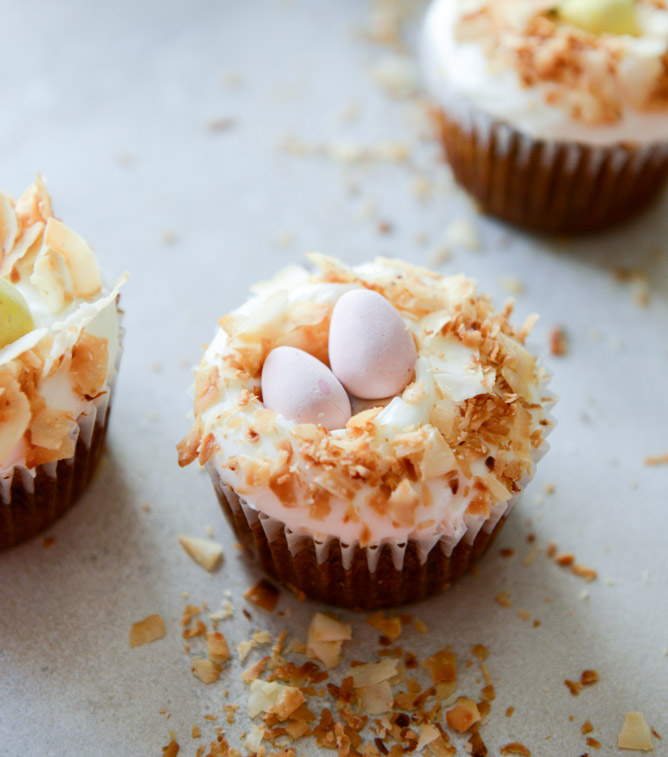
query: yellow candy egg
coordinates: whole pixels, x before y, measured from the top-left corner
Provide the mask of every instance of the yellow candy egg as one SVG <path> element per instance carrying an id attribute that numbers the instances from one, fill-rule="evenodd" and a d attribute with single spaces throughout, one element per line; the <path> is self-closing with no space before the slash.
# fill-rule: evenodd
<path id="1" fill-rule="evenodd" d="M 557 7 L 560 18 L 586 31 L 596 34 L 636 35 L 640 31 L 637 17 L 636 8 L 634 0 L 562 0 Z"/>
<path id="2" fill-rule="evenodd" d="M 27 304 L 20 291 L 4 278 L 0 276 L 0 348 L 4 347 L 30 332 L 35 327 Z"/>

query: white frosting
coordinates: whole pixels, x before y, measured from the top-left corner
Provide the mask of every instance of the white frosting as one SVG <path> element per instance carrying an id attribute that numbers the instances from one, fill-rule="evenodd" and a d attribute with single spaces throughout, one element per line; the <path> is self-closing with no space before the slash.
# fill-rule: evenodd
<path id="1" fill-rule="evenodd" d="M 108 355 L 107 376 L 103 391 L 108 394 L 115 378 L 121 345 L 120 316 L 116 304 L 119 290 L 128 275 L 123 275 L 110 291 L 105 291 L 91 303 L 77 298 L 65 312 L 55 316 L 42 306 L 40 295 L 30 284 L 20 282 L 16 285 L 30 307 L 36 328 L 22 338 L 0 350 L 0 367 L 6 364 L 37 344 L 47 333 L 54 337 L 53 345 L 43 371 L 45 377 L 38 385 L 38 390 L 50 408 L 67 411 L 74 419 L 93 413 L 101 403 L 99 399 L 89 400 L 74 390 L 72 376 L 67 362 L 49 376 L 46 376 L 52 363 L 72 347 L 83 330 L 93 335 L 107 340 Z M 6 458 L 0 462 L 0 477 L 6 483 L 12 476 L 15 468 L 22 468 L 24 475 L 34 476 L 36 470 L 25 467 L 27 449 L 25 441 L 20 439 Z M 109 399 L 105 398 L 104 407 Z"/>
<path id="2" fill-rule="evenodd" d="M 653 112 L 637 110 L 630 102 L 624 108 L 619 119 L 615 123 L 593 125 L 572 117 L 564 107 L 546 102 L 545 98 L 552 86 L 547 82 L 522 87 L 517 71 L 512 66 L 492 66 L 483 46 L 484 38 L 455 39 L 454 29 L 462 12 L 480 4 L 467 0 L 434 0 L 426 16 L 424 25 L 421 52 L 427 85 L 431 95 L 450 117 L 459 117 L 468 106 L 535 138 L 605 146 L 620 143 L 654 144 L 668 141 L 668 109 Z M 625 98 L 632 99 L 635 89 L 645 84 L 668 49 L 668 11 L 641 5 L 638 9 L 642 35 L 637 37 L 624 37 L 625 55 L 619 67 Z"/>
<path id="3" fill-rule="evenodd" d="M 202 434 L 213 433 L 219 451 L 207 462 L 212 474 L 243 497 L 254 510 L 287 525 L 294 534 L 304 534 L 322 541 L 334 536 L 347 545 L 360 541 L 363 526 L 371 531 L 370 544 L 401 543 L 414 538 L 426 551 L 439 541 L 452 547 L 463 537 L 472 540 L 483 525 L 490 527 L 513 505 L 515 498 L 508 492 L 496 503 L 489 517 L 467 513 L 467 509 L 476 493 L 471 486 L 474 478 L 493 479 L 482 458 L 471 466 L 471 480 L 458 471 L 459 485 L 455 493 L 442 474 L 416 484 L 419 497 L 413 525 L 402 525 L 370 506 L 369 501 L 375 490 L 366 483 L 350 498 L 331 496 L 329 513 L 324 517 L 314 517 L 304 501 L 286 506 L 267 485 L 248 489 L 242 470 L 231 470 L 225 465 L 231 458 L 240 457 L 259 461 L 276 457 L 279 443 L 291 440 L 295 456 L 292 463 L 305 483 L 317 482 L 322 470 L 300 457 L 298 441 L 291 435 L 297 424 L 280 415 L 276 416 L 273 430 L 264 430 L 252 441 L 248 435 L 257 405 L 239 404 L 240 392 L 255 389 L 259 381 L 232 378 L 225 373 L 225 390 L 218 399 L 201 413 Z M 481 370 L 479 351 L 465 346 L 455 337 L 445 338 L 439 335 L 440 328 L 451 316 L 442 309 L 419 320 L 403 319 L 416 337 L 418 348 L 415 380 L 402 395 L 392 398 L 375 418 L 375 449 L 391 457 L 397 436 L 422 428 L 441 442 L 440 432 L 429 423 L 435 405 L 447 406 L 492 391 L 496 376 Z M 262 333 L 263 325 L 279 320 L 291 304 L 307 301 L 324 304 L 331 309 L 342 294 L 360 284 L 314 283 L 305 269 L 294 266 L 282 272 L 274 280 L 254 287 L 257 294 L 232 314 L 244 316 Z M 442 301 L 445 296 L 451 309 L 473 293 L 473 284 L 462 277 L 424 279 L 424 284 L 437 290 Z M 229 337 L 221 327 L 205 352 L 199 371 L 206 371 L 222 364 L 223 357 L 230 354 Z M 399 273 L 388 260 L 354 268 L 356 274 L 369 283 Z M 545 414 L 538 404 L 531 414 L 531 426 L 534 431 Z M 343 516 L 352 504 L 360 519 L 348 519 Z M 330 432 L 331 439 L 343 439 L 346 433 L 344 429 Z M 542 385 L 535 381 L 535 399 L 540 400 Z M 419 489 L 422 484 L 428 487 L 431 497 Z M 361 404 L 353 402 L 354 412 L 360 412 Z M 368 406 L 384 403 L 361 403 Z"/>

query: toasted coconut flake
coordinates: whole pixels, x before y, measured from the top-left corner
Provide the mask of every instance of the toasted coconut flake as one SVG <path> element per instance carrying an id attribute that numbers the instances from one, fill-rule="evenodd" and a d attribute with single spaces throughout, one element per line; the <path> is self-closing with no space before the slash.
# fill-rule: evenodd
<path id="1" fill-rule="evenodd" d="M 230 659 L 230 654 L 227 642 L 223 634 L 219 632 L 209 632 L 206 634 L 207 644 L 207 653 L 211 661 L 217 664 L 224 663 Z"/>
<path id="2" fill-rule="evenodd" d="M 4 255 L 8 255 L 14 246 L 19 232 L 19 225 L 16 213 L 8 197 L 4 194 L 0 194 L 0 261 Z"/>
<path id="3" fill-rule="evenodd" d="M 531 753 L 529 749 L 522 744 L 518 742 L 513 742 L 508 744 L 507 744 L 501 748 L 500 754 L 505 757 L 507 755 L 520 755 L 520 757 L 531 757 Z"/>
<path id="4" fill-rule="evenodd" d="M 625 749 L 643 751 L 653 751 L 653 744 L 649 728 L 642 713 L 633 711 L 626 713 L 623 725 L 618 737 L 618 748 Z"/>
<path id="5" fill-rule="evenodd" d="M 34 184 L 30 185 L 19 199 L 16 205 L 16 212 L 23 226 L 40 221 L 46 222 L 46 220 L 53 215 L 51 200 L 41 177 L 38 173 Z"/>
<path id="6" fill-rule="evenodd" d="M 30 437 L 31 443 L 37 446 L 52 450 L 61 450 L 76 422 L 71 414 L 65 411 L 45 406 L 34 416 L 30 425 Z"/>
<path id="7" fill-rule="evenodd" d="M 428 633 L 428 627 L 423 621 L 418 618 L 413 619 L 413 623 L 415 630 L 422 634 Z"/>
<path id="8" fill-rule="evenodd" d="M 285 729 L 291 739 L 295 741 L 310 733 L 311 730 L 309 726 L 306 722 L 299 720 L 301 721 L 290 721 L 285 727 Z"/>
<path id="9" fill-rule="evenodd" d="M 37 222 L 24 229 L 11 250 L 0 263 L 0 274 L 14 282 L 16 276 L 28 278 L 32 272 L 35 258 L 39 251 L 38 241 L 45 225 L 41 222 Z"/>
<path id="10" fill-rule="evenodd" d="M 338 664 L 343 641 L 351 639 L 352 635 L 351 626 L 335 620 L 329 616 L 316 612 L 311 622 L 308 633 L 306 653 L 324 663 L 326 667 L 333 668 Z"/>
<path id="11" fill-rule="evenodd" d="M 475 656 L 482 662 L 483 662 L 487 659 L 489 655 L 489 651 L 487 647 L 481 644 L 477 644 L 472 647 L 472 651 Z"/>
<path id="12" fill-rule="evenodd" d="M 55 314 L 61 313 L 74 300 L 73 287 L 70 272 L 62 255 L 50 248 L 44 246 L 36 257 L 33 273 L 30 278 L 30 283 L 34 285 L 40 293 L 48 309 Z"/>
<path id="13" fill-rule="evenodd" d="M 568 352 L 568 340 L 565 332 L 561 327 L 555 326 L 550 333 L 550 353 L 554 356 L 565 356 Z"/>
<path id="14" fill-rule="evenodd" d="M 279 590 L 265 579 L 261 579 L 258 583 L 245 592 L 243 596 L 248 601 L 269 612 L 273 612 L 277 604 L 279 595 Z"/>
<path id="15" fill-rule="evenodd" d="M 192 666 L 191 670 L 196 677 L 205 684 L 211 684 L 218 680 L 221 670 L 212 660 L 204 658 L 195 657 L 192 662 Z"/>
<path id="16" fill-rule="evenodd" d="M 597 577 L 597 571 L 584 565 L 580 564 L 574 564 L 571 570 L 573 574 L 587 581 L 594 581 Z"/>
<path id="17" fill-rule="evenodd" d="M 257 679 L 264 671 L 270 658 L 268 657 L 263 657 L 241 673 L 241 677 L 244 682 L 248 684 Z"/>
<path id="18" fill-rule="evenodd" d="M 450 471 L 456 469 L 457 462 L 454 453 L 441 434 L 434 429 L 428 436 L 420 466 L 420 470 L 423 477 L 426 480 L 444 475 Z"/>
<path id="19" fill-rule="evenodd" d="M 255 679 L 250 686 L 251 691 L 248 704 L 249 715 L 252 719 L 261 712 L 275 713 L 280 720 L 285 720 L 305 702 L 305 697 L 297 688 L 280 684 L 276 682 L 267 682 L 260 679 Z"/>
<path id="20" fill-rule="evenodd" d="M 333 642 L 350 640 L 352 637 L 352 628 L 350 624 L 342 623 L 327 615 L 322 613 L 315 613 L 312 620 L 309 628 L 307 645 L 312 641 L 318 641 Z"/>
<path id="21" fill-rule="evenodd" d="M 401 526 L 415 526 L 415 510 L 420 503 L 420 499 L 417 493 L 413 489 L 410 483 L 405 478 L 392 493 L 388 502 L 393 520 Z"/>
<path id="22" fill-rule="evenodd" d="M 353 668 L 348 671 L 347 676 L 352 676 L 354 688 L 368 687 L 380 682 L 387 681 L 397 675 L 397 661 L 386 658 L 379 662 L 366 664 Z"/>
<path id="23" fill-rule="evenodd" d="M 71 370 L 75 385 L 82 394 L 89 397 L 95 397 L 99 395 L 107 381 L 108 353 L 108 339 L 94 336 L 84 331 L 80 336 L 72 351 Z"/>
<path id="24" fill-rule="evenodd" d="M 48 218 L 44 238 L 44 248 L 57 252 L 64 260 L 69 270 L 75 296 L 85 299 L 92 297 L 99 293 L 101 285 L 98 265 L 91 248 L 86 241 L 76 233 L 54 218 Z"/>
<path id="25" fill-rule="evenodd" d="M 271 642 L 271 637 L 270 633 L 266 630 L 257 630 L 253 632 L 252 637 L 253 641 L 257 644 L 267 644 Z"/>
<path id="26" fill-rule="evenodd" d="M 592 685 L 598 682 L 599 680 L 598 672 L 595 670 L 586 670 L 582 672 L 580 680 L 583 685 Z"/>
<path id="27" fill-rule="evenodd" d="M 419 725 L 419 740 L 416 749 L 418 752 L 424 748 L 428 744 L 440 737 L 440 732 L 434 724 L 428 723 Z"/>
<path id="28" fill-rule="evenodd" d="M 328 668 L 333 668 L 337 666 L 339 662 L 343 642 L 329 642 L 311 641 L 307 647 L 307 654 L 312 657 L 319 660 Z"/>
<path id="29" fill-rule="evenodd" d="M 243 746 L 252 754 L 257 753 L 261 746 L 265 731 L 265 726 L 253 725 L 252 724 L 250 732 L 246 739 L 243 742 Z"/>
<path id="30" fill-rule="evenodd" d="M 500 606 L 505 607 L 511 607 L 512 605 L 509 594 L 506 592 L 501 592 L 495 596 L 495 600 Z"/>
<path id="31" fill-rule="evenodd" d="M 365 623 L 378 629 L 383 634 L 393 641 L 400 636 L 402 631 L 402 626 L 401 619 L 397 617 L 389 618 L 385 618 L 383 612 L 379 611 L 365 619 Z"/>
<path id="32" fill-rule="evenodd" d="M 555 561 L 559 566 L 564 567 L 570 567 L 574 565 L 575 561 L 575 556 L 571 553 L 560 553 L 555 557 Z"/>
<path id="33" fill-rule="evenodd" d="M 450 710 L 446 712 L 446 720 L 449 727 L 461 733 L 470 729 L 473 725 L 481 720 L 481 716 L 476 703 L 472 700 L 461 696 L 457 701 L 456 705 Z"/>
<path id="34" fill-rule="evenodd" d="M 154 642 L 166 636 L 166 628 L 163 618 L 158 614 L 153 614 L 140 621 L 133 624 L 130 630 L 129 639 L 129 643 L 131 648 Z"/>
<path id="35" fill-rule="evenodd" d="M 2 369 L 0 373 L 0 462 L 4 460 L 23 436 L 29 426 L 31 417 L 30 404 L 27 397 L 21 390 L 19 383 L 9 369 Z"/>
<path id="36" fill-rule="evenodd" d="M 668 464 L 668 453 L 663 453 L 665 454 L 648 456 L 645 459 L 645 465 L 650 466 L 656 466 L 666 464 Z"/>
<path id="37" fill-rule="evenodd" d="M 257 646 L 255 641 L 251 639 L 252 640 L 243 640 L 237 644 L 237 651 L 240 661 L 243 662 L 254 647 Z"/>
<path id="38" fill-rule="evenodd" d="M 214 570 L 221 562 L 223 550 L 221 545 L 217 542 L 200 538 L 187 536 L 182 534 L 178 538 L 180 544 L 192 559 L 203 568 L 208 571 Z"/>
<path id="39" fill-rule="evenodd" d="M 376 715 L 392 710 L 393 698 L 391 686 L 387 680 L 383 680 L 369 685 L 355 689 L 365 712 L 370 715 Z"/>
<path id="40" fill-rule="evenodd" d="M 456 682 L 457 678 L 456 669 L 456 658 L 453 652 L 446 650 L 441 650 L 423 661 L 422 665 L 429 673 L 432 677 L 434 683 L 445 683 Z"/>
<path id="41" fill-rule="evenodd" d="M 175 757 L 178 753 L 180 748 L 178 743 L 172 738 L 167 746 L 163 748 L 163 757 Z"/>

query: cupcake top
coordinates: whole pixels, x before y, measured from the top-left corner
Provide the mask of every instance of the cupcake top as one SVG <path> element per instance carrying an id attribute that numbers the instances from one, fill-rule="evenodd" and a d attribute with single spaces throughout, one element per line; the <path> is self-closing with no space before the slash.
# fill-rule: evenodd
<path id="1" fill-rule="evenodd" d="M 317 273 L 294 265 L 254 288 L 255 296 L 220 321 L 220 327 L 195 372 L 195 425 L 178 447 L 181 466 L 196 460 L 215 468 L 222 479 L 258 511 L 285 524 L 294 532 L 364 546 L 415 539 L 426 552 L 439 540 L 455 544 L 465 532 L 474 536 L 485 521 L 498 521 L 530 475 L 548 429 L 546 374 L 523 345 L 530 323 L 519 332 L 510 325 L 511 303 L 500 314 L 493 311 L 488 298 L 476 295 L 475 284 L 462 276 L 445 277 L 399 261 L 382 259 L 354 268 L 319 254 L 311 254 Z M 287 403 L 283 412 L 267 408 L 277 400 L 263 395 L 269 378 L 272 390 L 276 366 L 283 372 L 284 395 L 306 396 L 310 391 L 308 381 L 337 403 L 335 415 L 321 414 L 330 426 L 295 418 L 296 407 Z M 389 369 L 382 371 L 382 347 L 374 348 L 373 339 L 393 339 Z M 341 381 L 359 394 L 348 394 L 349 407 L 338 393 L 338 380 L 327 368 L 330 364 Z M 401 329 L 387 316 L 388 329 L 376 316 L 385 305 L 399 318 Z M 400 388 L 394 396 L 373 398 L 394 381 Z M 360 366 L 360 342 L 367 345 L 366 380 Z M 288 354 L 301 355 L 309 353 L 294 369 Z M 367 292 L 385 303 L 368 304 Z M 285 356 L 276 364 L 273 356 L 283 351 Z M 405 332 L 412 344 L 409 348 L 401 333 Z M 351 315 L 349 308 L 367 308 Z"/>
<path id="2" fill-rule="evenodd" d="M 536 138 L 574 141 L 604 146 L 620 142 L 651 143 L 668 141 L 668 8 L 665 0 L 435 0 L 427 15 L 424 32 L 423 55 L 428 83 L 434 97 L 450 110 L 462 106 L 461 98 L 481 111 Z"/>
<path id="3" fill-rule="evenodd" d="M 119 319 L 116 301 L 123 276 L 110 291 L 102 282 L 97 262 L 89 245 L 53 215 L 51 200 L 39 176 L 17 202 L 0 192 L 0 474 L 3 486 L 8 485 L 15 467 L 33 474 L 36 466 L 69 457 L 73 454 L 77 436 L 77 418 L 108 392 L 119 352 Z"/>

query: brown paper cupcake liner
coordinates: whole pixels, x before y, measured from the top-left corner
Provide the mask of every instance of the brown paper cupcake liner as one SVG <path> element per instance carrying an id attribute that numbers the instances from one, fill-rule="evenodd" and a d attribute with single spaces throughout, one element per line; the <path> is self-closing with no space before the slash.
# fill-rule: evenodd
<path id="1" fill-rule="evenodd" d="M 322 543 L 311 536 L 294 534 L 286 524 L 256 511 L 220 479 L 213 467 L 209 469 L 219 502 L 238 539 L 252 558 L 258 562 L 265 572 L 297 593 L 326 603 L 350 608 L 371 609 L 401 605 L 421 600 L 447 589 L 482 557 L 503 527 L 512 505 L 500 509 L 503 514 L 496 522 L 488 520 L 472 539 L 461 538 L 454 547 L 440 540 L 424 555 L 422 546 L 413 539 L 402 545 L 385 544 L 377 546 L 344 545 L 336 537 Z"/>
<path id="2" fill-rule="evenodd" d="M 485 211 L 522 228 L 553 233 L 584 233 L 597 231 L 628 219 L 651 203 L 668 178 L 668 143 L 638 146 L 615 145 L 607 147 L 535 139 L 512 128 L 506 123 L 495 121 L 480 112 L 473 112 L 460 103 L 450 109 L 432 109 L 435 125 L 456 179 L 477 199 Z"/>
<path id="3" fill-rule="evenodd" d="M 14 546 L 31 538 L 50 526 L 72 507 L 86 488 L 92 477 L 103 448 L 113 396 L 114 383 L 118 370 L 122 349 L 120 345 L 113 374 L 110 378 L 108 390 L 93 402 L 90 408 L 79 416 L 73 437 L 76 441 L 75 452 L 71 457 L 40 465 L 33 472 L 21 467 L 14 468 L 11 476 L 0 480 L 0 550 Z M 122 327 L 118 338 L 122 342 L 123 331 Z"/>
<path id="4" fill-rule="evenodd" d="M 69 510 L 83 492 L 91 479 L 101 452 L 106 432 L 110 407 L 110 398 L 108 392 L 103 401 L 88 414 L 79 417 L 75 453 L 72 457 L 38 466 L 34 474 L 15 468 L 11 479 L 6 485 L 8 501 L 0 497 L 0 549 L 9 548 L 34 536 L 48 527 Z"/>

